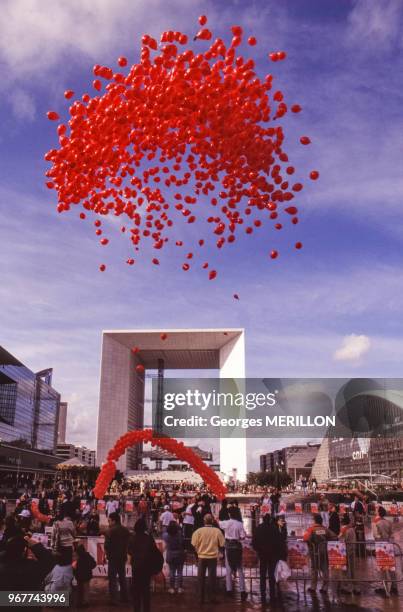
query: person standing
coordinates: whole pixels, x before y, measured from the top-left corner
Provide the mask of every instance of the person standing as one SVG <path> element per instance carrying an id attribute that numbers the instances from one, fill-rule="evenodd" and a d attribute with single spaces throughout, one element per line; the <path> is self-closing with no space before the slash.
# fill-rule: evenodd
<path id="1" fill-rule="evenodd" d="M 355 569 L 356 559 L 355 555 L 356 543 L 356 534 L 354 528 L 350 522 L 348 514 L 346 514 L 342 519 L 342 525 L 338 540 L 344 541 L 346 545 L 347 567 L 347 578 L 344 582 L 341 592 L 346 594 L 350 594 L 353 592 L 358 595 L 361 591 L 357 588 L 354 588 Z"/>
<path id="2" fill-rule="evenodd" d="M 162 555 L 158 549 L 153 538 L 147 531 L 146 521 L 142 518 L 136 521 L 134 528 L 134 534 L 130 538 L 128 548 L 128 552 L 132 568 L 132 587 L 134 612 L 150 612 L 150 591 L 151 577 L 161 571 L 163 566 L 163 559 Z"/>
<path id="3" fill-rule="evenodd" d="M 4 520 L 7 514 L 7 500 L 5 496 L 3 496 L 0 500 L 0 520 Z"/>
<path id="4" fill-rule="evenodd" d="M 270 515 L 266 514 L 263 518 L 263 522 L 257 526 L 252 539 L 252 546 L 257 553 L 259 558 L 260 584 L 261 601 L 262 605 L 266 605 L 266 581 L 268 576 L 269 582 L 269 588 L 270 602 L 274 602 L 276 598 L 276 591 L 275 570 L 277 562 L 281 559 L 285 561 L 287 557 L 287 533 L 284 516 L 279 516 L 275 522 L 271 519 Z"/>
<path id="5" fill-rule="evenodd" d="M 196 502 L 196 498 L 192 498 L 191 502 L 187 505 L 184 513 L 183 522 L 183 526 L 185 542 L 185 546 L 189 544 L 194 530 L 194 525 L 195 519 L 192 511 L 194 506 Z"/>
<path id="6" fill-rule="evenodd" d="M 53 526 L 52 537 L 52 548 L 54 552 L 60 553 L 63 557 L 64 561 L 72 563 L 73 551 L 73 545 L 76 534 L 76 530 L 71 517 L 68 513 L 60 516 L 58 521 L 57 519 Z M 62 507 L 62 511 L 68 511 L 68 507 L 66 508 Z"/>
<path id="7" fill-rule="evenodd" d="M 169 566 L 170 578 L 170 584 L 169 593 L 173 595 L 176 591 L 180 594 L 183 593 L 183 569 L 185 558 L 185 552 L 183 536 L 176 521 L 171 521 L 166 531 L 163 535 L 163 539 L 166 549 L 166 560 Z"/>
<path id="8" fill-rule="evenodd" d="M 108 518 L 109 528 L 105 536 L 105 552 L 108 562 L 108 575 L 110 603 L 115 604 L 117 592 L 116 585 L 116 577 L 118 577 L 120 588 L 120 601 L 123 603 L 128 601 L 126 577 L 126 564 L 128 549 L 128 543 L 130 534 L 128 529 L 121 525 L 120 515 L 116 512 L 112 512 Z"/>
<path id="9" fill-rule="evenodd" d="M 175 520 L 173 513 L 170 510 L 170 506 L 165 504 L 164 508 L 164 512 L 161 514 L 160 519 L 160 524 L 161 532 L 163 535 L 166 531 L 170 523 Z"/>
<path id="10" fill-rule="evenodd" d="M 334 534 L 338 536 L 340 532 L 340 518 L 335 506 L 330 504 L 329 509 L 329 528 Z"/>
<path id="11" fill-rule="evenodd" d="M 384 507 L 380 506 L 378 508 L 378 516 L 376 521 L 374 524 L 374 536 L 375 540 L 386 542 L 393 542 L 393 528 L 391 522 L 386 519 L 387 512 Z M 391 594 L 398 595 L 396 572 L 394 571 L 385 571 L 385 575 L 390 581 L 390 590 Z M 375 589 L 376 592 L 384 593 L 384 588 Z"/>
<path id="12" fill-rule="evenodd" d="M 213 518 L 211 514 L 204 515 L 204 527 L 199 528 L 193 533 L 191 543 L 195 549 L 198 557 L 198 573 L 199 593 L 200 603 L 204 603 L 205 599 L 211 603 L 214 603 L 216 581 L 217 563 L 220 551 L 225 545 L 225 540 L 221 530 L 213 526 Z M 208 570 L 208 579 L 207 590 L 205 587 L 205 579 Z"/>
<path id="13" fill-rule="evenodd" d="M 77 558 L 74 569 L 74 575 L 77 581 L 77 601 L 78 607 L 87 607 L 89 604 L 88 599 L 90 582 L 92 578 L 93 570 L 96 566 L 96 560 L 87 552 L 82 544 L 79 544 L 76 550 L 77 554 Z"/>
<path id="14" fill-rule="evenodd" d="M 305 532 L 303 536 L 303 540 L 308 543 L 310 552 L 311 562 L 311 585 L 308 590 L 311 592 L 315 592 L 317 588 L 318 576 L 320 571 L 323 578 L 323 583 L 320 592 L 327 592 L 329 579 L 329 567 L 326 543 L 328 540 L 332 540 L 336 538 L 335 534 L 322 525 L 322 518 L 320 514 L 313 514 L 314 523 Z"/>
<path id="15" fill-rule="evenodd" d="M 233 584 L 233 575 L 239 574 L 239 583 L 241 594 L 241 600 L 245 601 L 247 597 L 242 560 L 243 549 L 242 542 L 247 536 L 242 523 L 239 519 L 236 507 L 229 507 L 229 520 L 219 522 L 219 526 L 224 530 L 225 536 L 225 553 L 226 575 L 226 589 L 227 595 L 232 594 Z"/>

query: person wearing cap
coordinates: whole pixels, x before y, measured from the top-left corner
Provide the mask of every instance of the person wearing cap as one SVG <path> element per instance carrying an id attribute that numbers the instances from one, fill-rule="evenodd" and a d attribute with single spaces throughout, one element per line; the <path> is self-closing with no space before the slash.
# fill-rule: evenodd
<path id="1" fill-rule="evenodd" d="M 329 566 L 326 541 L 336 539 L 336 535 L 327 528 L 323 526 L 323 521 L 320 514 L 314 514 L 313 519 L 314 523 L 306 530 L 303 536 L 303 541 L 308 542 L 311 560 L 311 585 L 307 591 L 314 592 L 317 590 L 318 575 L 320 571 L 323 578 L 323 583 L 320 592 L 327 592 L 328 588 Z"/>
<path id="2" fill-rule="evenodd" d="M 197 553 L 198 559 L 198 578 L 200 603 L 204 603 L 205 598 L 212 603 L 216 603 L 213 598 L 215 593 L 216 583 L 217 562 L 221 550 L 225 545 L 225 539 L 220 529 L 213 526 L 213 518 L 211 514 L 204 515 L 204 527 L 200 527 L 193 533 L 191 543 Z M 207 589 L 205 588 L 206 576 L 208 570 L 208 580 Z"/>
<path id="3" fill-rule="evenodd" d="M 163 534 L 166 533 L 168 527 L 171 522 L 171 521 L 175 521 L 174 515 L 173 514 L 170 510 L 170 506 L 166 504 L 164 507 L 164 511 L 161 515 L 160 517 L 160 521 L 161 531 Z"/>

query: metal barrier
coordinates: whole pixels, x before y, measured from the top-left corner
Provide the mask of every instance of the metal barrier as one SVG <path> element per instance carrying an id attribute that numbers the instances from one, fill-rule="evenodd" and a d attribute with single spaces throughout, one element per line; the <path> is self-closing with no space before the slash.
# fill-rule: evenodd
<path id="1" fill-rule="evenodd" d="M 369 585 L 378 586 L 383 589 L 388 598 L 397 588 L 397 584 L 403 582 L 403 557 L 401 547 L 396 543 L 376 541 L 358 542 L 351 545 L 346 545 L 346 555 L 335 556 L 333 543 L 337 545 L 343 552 L 344 544 L 336 539 L 328 548 L 328 542 L 324 542 L 314 547 L 310 547 L 300 540 L 292 540 L 288 541 L 289 555 L 289 565 L 292 573 L 287 582 L 295 583 L 298 598 L 300 594 L 300 586 L 303 582 L 303 592 L 306 596 L 307 584 L 315 591 L 321 580 L 323 590 L 329 590 L 335 599 L 340 592 L 347 594 L 361 591 L 360 586 Z M 255 552 L 249 547 L 244 547 L 243 560 L 243 568 L 245 580 L 249 585 L 249 591 L 252 598 L 254 593 L 259 590 L 260 576 L 260 567 L 258 558 Z M 197 558 L 194 552 L 188 550 L 183 570 L 183 577 L 197 577 Z M 226 575 L 225 560 L 221 558 L 217 564 L 217 579 L 224 579 Z M 300 555 L 294 553 L 299 550 Z M 384 554 L 378 554 L 383 550 Z"/>

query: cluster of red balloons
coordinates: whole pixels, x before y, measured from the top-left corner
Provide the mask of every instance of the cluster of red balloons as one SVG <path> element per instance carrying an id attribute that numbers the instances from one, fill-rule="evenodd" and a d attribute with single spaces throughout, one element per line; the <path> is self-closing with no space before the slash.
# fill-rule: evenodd
<path id="1" fill-rule="evenodd" d="M 40 512 L 39 509 L 38 504 L 34 502 L 31 502 L 31 513 L 35 519 L 36 519 L 43 523 L 49 523 L 51 519 L 51 516 L 46 515 Z"/>
<path id="2" fill-rule="evenodd" d="M 100 65 L 93 66 L 95 96 L 87 93 L 70 104 L 68 121 L 57 126 L 60 147 L 48 151 L 44 158 L 53 165 L 46 173 L 48 188 L 57 190 L 59 213 L 81 206 L 80 218 L 85 220 L 90 212 L 102 217 L 112 214 L 125 220 L 120 230 L 127 235 L 136 251 L 144 240 L 150 240 L 154 249 L 160 252 L 169 240 L 182 248 L 185 242 L 175 237 L 175 224 L 193 224 L 200 220 L 208 223 L 218 250 L 233 243 L 240 231 L 250 235 L 262 228 L 264 223 L 272 222 L 276 230 L 282 229 L 285 218 L 298 224 L 298 209 L 291 202 L 304 185 L 292 178 L 295 171 L 284 148 L 285 134 L 279 121 L 289 111 L 299 114 L 301 107 L 297 104 L 288 106 L 281 90 L 273 90 L 273 76 L 269 73 L 262 79 L 256 74 L 254 59 L 242 57 L 238 49 L 243 37 L 241 26 L 233 26 L 231 43 L 217 38 L 202 51 L 189 48 L 187 35 L 178 31 L 163 31 L 159 43 L 149 35 L 143 35 L 139 62 L 129 66 L 126 57 L 120 57 L 117 63 L 124 71 Z M 207 18 L 203 15 L 198 19 L 202 28 L 195 36 L 194 48 L 212 39 L 212 32 L 206 28 Z M 94 223 L 101 245 L 106 246 L 110 239 L 103 235 L 101 218 Z M 184 255 L 183 270 L 188 271 L 196 260 L 193 250 Z M 217 273 L 206 260 L 202 265 L 211 281 Z M 269 53 L 268 59 L 275 62 L 285 59 L 286 52 Z M 201 234 L 196 241 L 196 250 L 205 244 L 205 229 L 199 224 Z M 56 111 L 48 111 L 48 118 L 54 122 L 60 118 Z M 308 136 L 302 136 L 299 141 L 305 146 L 311 142 Z M 252 35 L 247 41 L 252 48 L 258 42 Z M 70 101 L 75 92 L 67 90 L 64 97 Z M 309 173 L 312 180 L 319 178 L 318 170 Z M 160 259 L 152 256 L 152 264 L 159 265 Z M 126 264 L 133 265 L 136 259 L 129 257 Z M 274 260 L 279 253 L 271 250 L 270 256 Z M 105 271 L 106 265 L 101 263 L 100 270 Z"/>
<path id="3" fill-rule="evenodd" d="M 179 459 L 190 464 L 194 471 L 200 475 L 210 490 L 214 494 L 221 500 L 225 497 L 227 490 L 217 474 L 197 455 L 189 448 L 185 446 L 183 442 L 167 437 L 160 437 L 155 434 L 152 429 L 146 429 L 144 430 L 137 430 L 128 432 L 119 438 L 112 449 L 108 452 L 107 461 L 103 465 L 94 488 L 94 494 L 97 499 L 103 498 L 107 491 L 108 487 L 116 472 L 116 462 L 124 453 L 126 449 L 140 442 L 149 442 L 152 446 L 156 446 L 173 454 Z"/>

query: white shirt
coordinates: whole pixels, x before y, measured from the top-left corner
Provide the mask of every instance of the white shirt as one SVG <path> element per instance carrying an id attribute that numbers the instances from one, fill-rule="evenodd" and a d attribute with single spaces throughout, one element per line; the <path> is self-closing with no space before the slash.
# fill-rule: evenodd
<path id="1" fill-rule="evenodd" d="M 232 519 L 225 521 L 220 521 L 220 527 L 224 530 L 226 539 L 235 540 L 241 540 L 246 537 L 246 533 L 244 529 L 243 524 L 239 521 Z"/>
<path id="2" fill-rule="evenodd" d="M 160 519 L 162 525 L 167 527 L 171 521 L 174 521 L 174 517 L 172 513 L 168 510 L 162 513 Z"/>
<path id="3" fill-rule="evenodd" d="M 194 517 L 192 513 L 192 508 L 193 508 L 195 504 L 193 503 L 191 504 L 189 504 L 186 508 L 185 515 L 183 520 L 183 524 L 194 525 Z"/>

